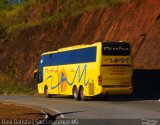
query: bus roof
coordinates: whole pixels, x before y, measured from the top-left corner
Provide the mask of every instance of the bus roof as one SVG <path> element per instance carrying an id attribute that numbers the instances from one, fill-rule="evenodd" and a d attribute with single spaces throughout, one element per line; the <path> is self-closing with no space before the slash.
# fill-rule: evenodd
<path id="1" fill-rule="evenodd" d="M 97 42 L 99 43 L 87 44 L 78 45 L 67 47 L 61 48 L 56 51 L 51 51 L 40 54 L 42 55 L 40 56 L 44 55 L 53 54 L 53 53 L 62 52 L 70 50 L 74 50 L 84 48 L 94 46 L 98 46 L 96 45 L 101 44 L 101 42 Z"/>

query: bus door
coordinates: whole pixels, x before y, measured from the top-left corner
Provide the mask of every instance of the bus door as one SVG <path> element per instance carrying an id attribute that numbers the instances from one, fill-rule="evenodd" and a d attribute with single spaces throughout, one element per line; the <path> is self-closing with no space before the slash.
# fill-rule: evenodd
<path id="1" fill-rule="evenodd" d="M 57 51 L 59 52 L 55 54 L 56 61 L 57 67 L 57 71 L 58 71 L 57 73 L 59 86 L 58 84 L 58 90 L 59 94 L 68 94 L 70 93 L 70 89 L 67 81 L 67 77 L 69 77 L 69 75 L 67 73 L 68 69 L 69 71 L 70 69 L 72 67 L 65 64 L 69 64 L 70 58 L 69 59 L 69 54 L 68 50 L 67 52 L 61 52 Z"/>
<path id="2" fill-rule="evenodd" d="M 51 58 L 51 67 L 50 67 L 52 74 L 51 73 L 52 79 L 52 81 L 50 86 L 51 88 L 52 94 L 60 94 L 59 88 L 60 82 L 59 77 L 57 61 L 57 53 L 53 53 L 55 54 L 50 54 L 52 55 Z"/>

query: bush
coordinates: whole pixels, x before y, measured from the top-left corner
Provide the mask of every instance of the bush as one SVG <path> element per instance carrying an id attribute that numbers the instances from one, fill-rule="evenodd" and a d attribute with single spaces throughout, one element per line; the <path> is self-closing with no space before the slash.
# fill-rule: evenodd
<path id="1" fill-rule="evenodd" d="M 0 25 L 0 39 L 4 38 L 6 34 L 6 29 L 1 23 Z"/>
<path id="2" fill-rule="evenodd" d="M 67 18 L 65 17 L 73 16 L 84 13 L 87 11 L 94 11 L 94 10 L 107 8 L 121 3 L 125 3 L 129 1 L 129 0 L 81 0 L 57 0 L 57 2 L 54 0 L 0 0 L 0 14 L 1 20 L 0 18 L 0 23 L 6 26 L 8 32 L 12 31 L 16 29 L 22 29 L 30 27 L 36 25 L 34 24 L 38 24 L 38 25 L 45 22 L 56 22 L 60 19 Z M 20 1 L 17 3 L 23 3 L 21 4 L 11 4 L 14 1 Z M 11 1 L 13 1 L 12 2 L 8 2 Z M 4 28 L 0 29 L 3 30 L 3 29 Z"/>
<path id="3" fill-rule="evenodd" d="M 5 10 L 7 8 L 8 4 L 7 0 L 0 0 L 0 11 Z"/>
<path id="4" fill-rule="evenodd" d="M 19 85 L 15 83 L 14 77 L 13 79 L 11 76 L 10 76 L 1 72 L 0 73 L 0 94 L 6 94 L 4 95 L 13 94 L 35 94 L 37 93 L 36 90 L 32 89 L 34 88 L 29 88 L 22 86 Z"/>

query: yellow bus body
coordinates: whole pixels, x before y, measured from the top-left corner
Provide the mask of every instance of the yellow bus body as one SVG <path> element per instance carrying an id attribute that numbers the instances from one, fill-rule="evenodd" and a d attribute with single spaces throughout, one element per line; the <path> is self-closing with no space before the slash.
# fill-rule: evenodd
<path id="1" fill-rule="evenodd" d="M 42 56 L 57 53 L 86 48 L 91 47 L 96 47 L 96 61 L 94 62 L 70 64 L 66 64 L 53 66 L 47 66 L 43 67 L 43 81 L 39 83 L 38 84 L 38 91 L 40 94 L 44 94 L 44 89 L 46 85 L 48 88 L 48 94 L 52 94 L 73 95 L 73 86 L 76 86 L 79 91 L 80 86 L 84 88 L 84 95 L 87 96 L 93 96 L 101 94 L 131 94 L 132 92 L 132 62 L 131 57 L 130 55 L 126 56 L 103 56 L 102 53 L 102 44 L 103 43 L 99 42 L 94 44 L 88 45 L 84 45 L 76 46 L 60 49 L 58 51 L 43 53 Z M 102 83 L 101 86 L 98 82 L 98 77 L 102 75 Z M 115 64 L 116 62 L 116 66 L 114 66 Z"/>

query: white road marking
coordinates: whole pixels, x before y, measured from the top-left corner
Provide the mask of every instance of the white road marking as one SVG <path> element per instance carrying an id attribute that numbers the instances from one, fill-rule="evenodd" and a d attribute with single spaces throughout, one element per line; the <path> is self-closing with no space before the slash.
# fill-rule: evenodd
<path id="1" fill-rule="evenodd" d="M 50 107 L 46 107 L 49 109 L 53 111 L 58 113 L 59 115 L 60 113 L 60 117 L 63 118 L 64 118 L 64 115 L 62 114 L 63 113 L 58 110 L 54 109 Z"/>
<path id="2" fill-rule="evenodd" d="M 47 117 L 49 116 L 45 113 L 47 112 L 43 112 L 45 115 L 45 119 L 49 118 Z"/>

